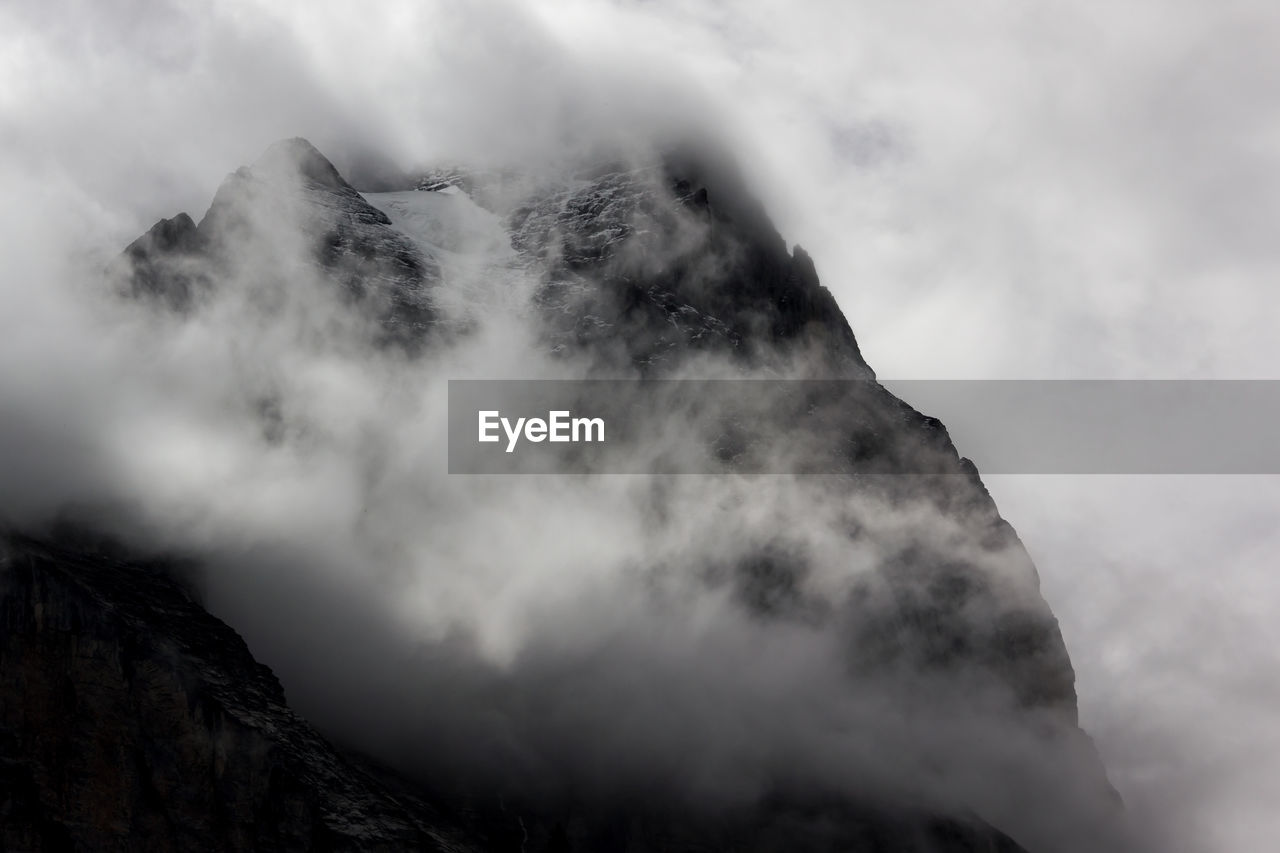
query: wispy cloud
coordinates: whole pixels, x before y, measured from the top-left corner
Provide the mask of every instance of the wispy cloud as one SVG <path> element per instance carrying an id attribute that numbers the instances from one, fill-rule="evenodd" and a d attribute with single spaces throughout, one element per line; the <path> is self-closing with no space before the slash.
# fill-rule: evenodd
<path id="1" fill-rule="evenodd" d="M 675 608 L 673 633 L 707 652 L 693 664 L 650 639 L 651 625 L 606 594 L 634 581 L 624 553 L 646 553 L 639 497 L 620 487 L 604 500 L 560 485 L 551 519 L 545 497 L 488 486 L 462 501 L 414 491 L 414 474 L 435 474 L 427 400 L 438 387 L 392 360 L 297 348 L 300 326 L 229 330 L 246 316 L 233 298 L 222 315 L 178 328 L 112 307 L 86 276 L 157 219 L 185 209 L 198 219 L 226 173 L 278 138 L 306 135 L 343 167 L 409 168 L 432 159 L 561 158 L 640 135 L 708 128 L 730 143 L 786 237 L 809 248 L 879 374 L 896 377 L 1276 377 L 1276 212 L 1275 13 L 1260 3 L 915 4 L 615 3 L 226 3 L 18 3 L 0 8 L 0 181 L 10 202 L 0 212 L 0 379 L 4 512 L 38 516 L 66 502 L 136 501 L 152 526 L 224 556 L 214 601 L 240 614 L 263 654 L 292 673 L 294 693 L 354 725 L 415 689 L 405 717 L 431 705 L 431 684 L 404 685 L 412 665 L 491 700 L 487 669 L 458 673 L 423 651 L 412 625 L 448 626 L 425 639 L 452 643 L 460 630 L 492 667 L 533 661 L 501 701 L 555 702 L 536 685 L 572 664 L 609 683 L 608 663 L 650 648 L 655 675 L 682 686 L 717 670 L 716 702 L 755 700 L 766 676 L 808 688 L 833 664 L 824 639 L 799 632 L 762 635 L 712 598 Z M 1179 810 L 1186 849 L 1262 849 L 1274 822 L 1257 793 L 1277 784 L 1266 711 L 1276 706 L 1273 662 L 1265 655 L 1267 521 L 1277 504 L 1271 482 L 1163 479 L 1121 485 L 1000 480 L 992 488 L 1036 555 L 1080 672 L 1083 707 L 1128 802 L 1157 825 Z M 326 427 L 280 449 L 257 433 L 243 383 L 265 390 L 288 385 L 297 423 Z M 450 369 L 528 367 L 504 328 L 494 329 Z M 694 727 L 710 743 L 714 782 L 742 772 L 733 733 Z M 819 725 L 802 701 L 760 705 L 788 726 Z M 538 628 L 560 619 L 576 626 L 568 649 Z M 799 518 L 813 503 L 779 497 L 778 514 Z M 671 711 L 695 723 L 700 709 L 676 694 Z M 750 754 L 747 779 L 783 758 Z M 818 755 L 830 745 L 818 736 L 787 748 Z M 644 736 L 616 762 L 647 761 Z M 764 648 L 766 667 L 739 652 L 739 643 Z M 450 726 L 480 725 L 434 708 Z M 592 658 L 599 645 L 622 657 Z"/>

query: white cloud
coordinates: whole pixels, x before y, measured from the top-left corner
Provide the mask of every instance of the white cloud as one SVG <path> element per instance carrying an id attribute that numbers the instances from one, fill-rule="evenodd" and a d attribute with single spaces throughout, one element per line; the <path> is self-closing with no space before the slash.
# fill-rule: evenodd
<path id="1" fill-rule="evenodd" d="M 7 247 L 0 265 L 0 342 L 8 400 L 34 400 L 47 382 L 75 398 L 41 402 L 72 431 L 83 400 L 104 411 L 113 367 L 130 364 L 130 341 L 104 337 L 79 294 L 41 286 L 69 276 L 63 246 L 106 258 L 157 218 L 185 209 L 198 218 L 224 174 L 278 138 L 305 135 L 342 164 L 374 149 L 405 166 L 435 156 L 497 155 L 531 147 L 549 156 L 608 134 L 699 116 L 731 139 L 786 237 L 807 246 L 844 309 L 873 368 L 888 377 L 1276 377 L 1280 244 L 1271 233 L 1280 217 L 1280 116 L 1273 103 L 1280 18 L 1270 4 L 1252 2 L 922 3 L 611 2 L 441 3 L 40 3 L 31 0 L 0 6 L 0 181 L 10 202 L 0 214 Z M 1129 802 L 1147 813 L 1186 808 L 1189 836 L 1216 850 L 1260 850 L 1274 831 L 1265 796 L 1280 786 L 1280 762 L 1267 721 L 1278 702 L 1268 643 L 1266 561 L 1276 544 L 1264 524 L 1280 501 L 1270 481 L 1189 479 L 1129 482 L 1000 480 L 992 484 L 1000 504 L 1030 544 L 1077 660 L 1083 708 Z M 341 407 L 354 383 L 337 381 L 317 404 Z M 351 473 L 336 464 L 305 483 L 340 481 Z M 312 525 L 352 515 L 338 498 Z M 79 341 L 76 347 L 50 347 L 50 328 Z"/>

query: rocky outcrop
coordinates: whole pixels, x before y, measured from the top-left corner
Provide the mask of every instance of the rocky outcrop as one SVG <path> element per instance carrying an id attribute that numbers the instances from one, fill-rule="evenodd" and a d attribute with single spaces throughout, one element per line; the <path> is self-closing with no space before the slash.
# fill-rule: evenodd
<path id="1" fill-rule="evenodd" d="M 756 365 L 802 347 L 819 359 L 818 376 L 872 378 L 852 332 L 829 291 L 820 284 L 812 261 L 801 248 L 789 253 L 781 235 L 738 193 L 709 191 L 696 165 L 664 163 L 656 166 L 609 169 L 586 180 L 573 180 L 542 190 L 516 205 L 508 219 L 514 246 L 543 265 L 547 281 L 538 297 L 546 312 L 555 345 L 571 351 L 591 350 L 596 357 L 636 365 L 647 375 L 660 375 L 674 367 L 688 350 L 732 350 L 744 365 Z"/>
<path id="2" fill-rule="evenodd" d="M 449 779 L 402 780 L 337 749 L 288 708 L 282 687 L 231 628 L 206 613 L 173 566 L 63 536 L 13 536 L 0 549 L 0 812 L 4 845 L 12 850 L 442 850 L 563 851 L 824 850 L 1013 853 L 1021 848 L 976 818 L 784 792 L 752 813 L 709 817 L 623 803 L 596 810 L 579 803 L 519 806 L 453 790 Z M 1074 675 L 1056 620 L 1039 593 L 1034 566 L 968 461 L 960 457 L 941 423 L 916 411 L 876 383 L 847 322 L 805 251 L 788 247 L 737 177 L 703 158 L 676 155 L 657 163 L 600 166 L 549 181 L 500 186 L 510 173 L 441 169 L 416 181 L 420 192 L 466 192 L 506 229 L 512 255 L 500 260 L 536 281 L 528 319 L 546 350 L 590 376 L 671 377 L 703 355 L 714 354 L 741 374 L 855 380 L 837 395 L 799 385 L 769 403 L 780 435 L 796 428 L 787 407 L 826 412 L 810 464 L 841 475 L 833 488 L 866 494 L 908 516 L 924 505 L 948 527 L 887 548 L 871 524 L 853 518 L 842 532 L 851 548 L 873 542 L 886 554 L 841 600 L 806 598 L 807 555 L 781 530 L 763 531 L 758 549 L 727 565 L 707 566 L 702 582 L 726 588 L 756 619 L 821 625 L 843 641 L 850 673 L 961 673 L 998 682 L 1028 714 L 1077 735 Z M 281 288 L 317 285 L 372 323 L 372 342 L 429 358 L 425 345 L 446 325 L 433 297 L 466 241 L 426 239 L 400 231 L 373 195 L 361 196 L 309 142 L 289 139 L 227 178 L 198 226 L 185 213 L 161 222 L 128 247 L 112 273 L 121 290 L 180 313 L 198 312 L 222 290 L 240 290 L 269 313 Z"/>
<path id="3" fill-rule="evenodd" d="M 198 226 L 184 213 L 159 223 L 126 250 L 109 271 L 121 289 L 185 312 L 208 298 L 215 281 L 223 287 L 236 286 L 268 312 L 288 287 L 320 284 L 336 288 L 336 293 L 376 325 L 375 340 L 414 349 L 420 346 L 435 319 L 430 290 L 440 277 L 438 262 L 393 226 L 385 214 L 368 203 L 308 141 L 294 138 L 274 144 L 252 167 L 242 167 L 226 178 Z"/>
<path id="4" fill-rule="evenodd" d="M 832 623 L 847 623 L 852 659 L 871 668 L 904 665 L 916 670 L 955 669 L 968 664 L 999 675 L 1028 707 L 1049 709 L 1074 725 L 1076 718 L 1075 676 L 1056 620 L 1039 594 L 1037 573 L 1015 532 L 1001 516 L 972 463 L 959 455 L 942 423 L 913 409 L 874 381 L 847 321 L 805 250 L 788 246 L 737 176 L 722 164 L 685 154 L 651 166 L 600 169 L 540 188 L 513 205 L 506 216 L 513 244 L 542 276 L 537 301 L 550 349 L 584 362 L 590 375 L 677 376 L 699 354 L 723 355 L 742 377 L 787 376 L 792 382 L 754 387 L 748 416 L 761 434 L 803 436 L 809 448 L 800 470 L 852 476 L 845 493 L 860 490 L 901 508 L 923 501 L 958 526 L 945 546 L 923 535 L 885 560 L 873 586 L 858 587 L 845 606 L 825 615 Z M 728 576 L 749 600 L 768 601 L 804 586 L 805 561 L 794 553 L 782 558 L 768 545 Z M 992 563 L 1003 563 L 1021 593 L 1010 596 L 993 583 Z M 876 531 L 851 532 L 851 548 Z"/>
<path id="5" fill-rule="evenodd" d="M 255 661 L 235 631 L 206 613 L 175 578 L 173 564 L 127 561 L 84 543 L 70 544 L 65 533 L 52 542 L 13 537 L 0 545 L 0 847 L 12 851 L 54 851 L 472 850 L 420 801 L 386 787 L 367 769 L 342 755 L 288 708 L 282 688 L 270 670 Z"/>
<path id="6" fill-rule="evenodd" d="M 425 786 L 439 802 L 429 806 L 407 781 L 339 751 L 288 708 L 280 685 L 270 670 L 255 661 L 235 631 L 205 612 L 184 587 L 176 563 L 129 561 L 111 548 L 64 532 L 47 541 L 9 535 L 0 546 L 0 842 L 7 851 L 373 851 L 501 851 L 505 853 L 628 850 L 644 853 L 695 851 L 857 850 L 861 853 L 1019 853 L 1021 847 L 979 823 L 830 805 L 778 803 L 751 815 L 705 820 L 675 812 L 537 814 L 517 811 L 498 800 L 450 797 L 447 781 Z"/>

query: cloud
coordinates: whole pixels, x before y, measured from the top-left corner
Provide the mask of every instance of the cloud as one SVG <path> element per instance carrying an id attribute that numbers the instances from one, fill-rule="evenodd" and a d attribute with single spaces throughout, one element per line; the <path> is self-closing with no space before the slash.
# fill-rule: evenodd
<path id="1" fill-rule="evenodd" d="M 650 54 L 682 57 L 685 74 L 721 95 L 728 120 L 784 233 L 805 243 L 857 329 L 869 359 L 882 375 L 898 378 L 1272 377 L 1277 359 L 1266 320 L 1277 308 L 1265 280 L 1277 261 L 1264 224 L 1275 219 L 1275 115 L 1259 86 L 1273 75 L 1276 15 L 1260 4 L 1137 3 L 1120 10 L 1099 3 L 979 6 L 805 3 L 782 14 L 767 4 L 602 3 L 542 4 L 549 25 L 577 41 L 636 39 Z"/>
<path id="2" fill-rule="evenodd" d="M 1276 786 L 1277 746 L 1271 720 L 1277 699 L 1278 677 L 1270 573 L 1277 540 L 1272 520 L 1279 496 L 1275 477 L 1000 477 L 987 479 L 1029 546 L 1043 577 L 1045 596 L 1055 605 L 1081 683 L 1081 723 L 1094 735 L 1131 813 L 1149 826 L 1162 829 L 1161 850 L 1267 850 L 1276 825 L 1268 804 Z"/>
<path id="3" fill-rule="evenodd" d="M 417 491 L 414 478 L 439 475 L 430 410 L 441 380 L 356 348 L 359 329 L 347 329 L 328 347 L 301 345 L 309 328 L 345 315 L 307 291 L 285 291 L 296 323 L 245 328 L 247 291 L 233 290 L 212 317 L 179 327 L 122 309 L 93 288 L 89 274 L 158 218 L 187 209 L 197 220 L 227 172 L 278 138 L 306 135 L 343 167 L 402 170 L 433 159 L 571 159 L 599 145 L 707 126 L 729 141 L 786 237 L 806 244 L 850 319 L 868 360 L 884 376 L 1270 376 L 1274 367 L 1276 150 L 1265 82 L 1273 77 L 1275 15 L 1258 3 L 1047 6 L 811 4 L 781 12 L 768 3 L 257 4 L 18 2 L 0 9 L 0 183 L 13 203 L 0 212 L 0 363 L 2 507 L 8 517 L 42 517 L 71 498 L 94 505 L 132 501 L 135 520 L 220 557 L 210 594 L 243 622 L 260 654 L 283 669 L 295 699 L 331 714 L 331 725 L 367 733 L 384 712 L 410 731 L 413 714 L 496 743 L 491 755 L 509 757 L 502 714 L 478 722 L 434 702 L 441 682 L 494 710 L 531 702 L 560 725 L 528 739 L 546 748 L 619 710 L 606 704 L 563 707 L 543 685 L 574 674 L 631 703 L 645 692 L 613 664 L 646 649 L 652 676 L 678 687 L 669 710 L 706 738 L 707 773 L 690 783 L 735 793 L 725 779 L 745 778 L 741 792 L 794 757 L 754 752 L 704 719 L 693 697 L 710 674 L 715 708 L 756 702 L 776 748 L 813 758 L 831 748 L 817 715 L 848 700 L 834 689 L 802 702 L 835 665 L 828 637 L 764 630 L 715 597 L 630 610 L 636 567 L 619 554 L 648 554 L 643 497 L 617 485 L 605 495 L 555 483 L 554 500 L 484 481 L 465 497 Z M 1232 526 L 1276 504 L 1267 484 L 1233 497 L 1239 481 L 1178 482 L 1198 513 L 1152 505 L 1149 491 L 1091 487 L 1079 502 L 1050 484 L 995 484 L 1002 505 L 1030 543 L 1080 669 L 1084 710 L 1130 807 L 1159 828 L 1177 811 L 1208 849 L 1248 848 L 1267 811 L 1250 792 L 1273 787 L 1277 762 L 1222 733 L 1242 730 L 1266 744 L 1265 709 L 1275 707 L 1264 636 L 1235 644 L 1241 624 L 1263 631 L 1248 603 L 1267 600 L 1258 570 L 1271 540 Z M 447 368 L 479 374 L 530 368 L 516 324 L 491 323 Z M 265 440 L 253 415 L 258 398 L 284 389 L 296 432 L 282 447 Z M 733 524 L 736 494 L 679 494 L 690 519 Z M 656 762 L 641 714 L 633 746 L 595 731 L 617 764 Z M 752 506 L 806 528 L 815 496 L 794 493 Z M 1197 612 L 1206 620 L 1132 653 L 1135 621 L 1171 631 Z M 1205 606 L 1205 564 L 1240 567 L 1213 577 L 1230 591 Z M 1144 549 L 1179 543 L 1155 571 Z M 793 683 L 796 695 L 760 695 L 774 683 Z M 547 752 L 521 756 L 535 775 Z"/>

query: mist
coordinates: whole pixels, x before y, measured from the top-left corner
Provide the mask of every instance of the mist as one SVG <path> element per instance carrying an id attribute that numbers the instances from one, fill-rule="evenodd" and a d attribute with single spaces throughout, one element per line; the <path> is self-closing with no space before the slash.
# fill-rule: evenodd
<path id="1" fill-rule="evenodd" d="M 1078 543 L 1102 530 L 1125 566 L 1147 565 L 1131 541 L 1168 535 L 1168 512 L 1145 512 L 1138 484 L 1104 506 L 1132 509 L 1122 527 L 1100 508 L 1109 488 L 1003 478 L 991 487 L 1036 560 L 1079 674 L 1084 727 L 1094 735 L 1135 826 L 1097 829 L 1103 838 L 1078 836 L 1108 807 L 1072 782 L 1077 747 L 1049 742 L 978 672 L 849 674 L 845 644 L 856 626 L 800 618 L 761 620 L 708 567 L 770 547 L 802 553 L 810 567 L 801 597 L 819 609 L 843 598 L 914 537 L 957 548 L 949 522 L 927 504 L 904 510 L 799 479 L 449 478 L 445 473 L 445 380 L 500 377 L 566 378 L 581 368 L 546 358 L 523 321 L 531 274 L 513 265 L 467 265 L 493 256 L 481 227 L 459 236 L 445 291 L 435 296 L 454 340 L 426 359 L 370 344 L 377 318 L 353 311 L 303 263 L 299 224 L 285 215 L 204 306 L 186 319 L 120 299 L 99 274 L 121 249 L 160 218 L 186 211 L 198 220 L 227 174 L 280 138 L 307 137 L 360 189 L 431 164 L 518 165 L 548 181 L 601 151 L 637 160 L 689 138 L 738 162 L 786 237 L 813 248 L 823 279 L 835 291 L 872 366 L 883 374 L 1035 370 L 1144 375 L 1164 370 L 1266 374 L 1274 361 L 1259 321 L 1186 292 L 1199 355 L 1181 355 L 1182 323 L 1133 319 L 1160 292 L 1090 285 L 1089 296 L 1063 309 L 1062 239 L 1097 246 L 1117 266 L 1129 259 L 1091 229 L 1050 209 L 1025 254 L 957 248 L 963 238 L 936 233 L 940 176 L 958 170 L 950 204 L 977 198 L 983 235 L 1004 223 L 956 153 L 927 134 L 955 115 L 954 91 L 887 84 L 883 93 L 853 100 L 836 145 L 856 163 L 842 173 L 826 147 L 833 93 L 768 72 L 808 32 L 816 13 L 799 13 L 774 46 L 760 32 L 767 20 L 758 9 L 721 28 L 711 8 L 570 3 L 562 13 L 535 4 L 12 4 L 0 12 L 0 520 L 20 528 L 45 524 L 70 510 L 118 529 L 140 548 L 202 555 L 200 583 L 214 612 L 281 676 L 292 704 L 339 740 L 419 774 L 547 801 L 673 796 L 714 811 L 755 803 L 781 780 L 870 802 L 923 803 L 948 813 L 975 813 L 1043 849 L 1262 849 L 1260 837 L 1209 829 L 1216 822 L 1262 827 L 1264 803 L 1238 792 L 1243 777 L 1267 790 L 1275 774 L 1207 738 L 1206 707 L 1261 736 L 1274 660 L 1246 654 L 1209 673 L 1181 663 L 1204 647 L 1172 642 L 1116 662 L 1142 624 L 1181 625 L 1199 607 L 1195 572 L 1248 546 L 1249 566 L 1264 563 L 1273 493 L 1238 497 L 1263 529 L 1238 539 L 1224 528 L 1242 509 L 1233 501 L 1203 498 L 1207 531 L 1198 561 L 1170 554 L 1168 572 L 1089 569 L 1106 555 Z M 984 556 L 1007 596 L 1031 595 L 1042 584 L 1014 557 Z M 895 237 L 908 225 L 928 230 L 927 262 L 907 263 Z M 1181 263 L 1167 236 L 1192 226 L 1142 234 L 1161 271 Z M 1107 208 L 1136 219 L 1153 203 L 1146 183 Z M 1209 279 L 1220 252 L 1212 233 L 1198 232 L 1196 267 Z M 833 532 L 852 521 L 882 533 L 856 551 Z M 846 72 L 900 83 L 889 55 Z M 624 49 L 608 22 L 666 35 Z M 1242 612 L 1229 594 L 1214 606 L 1208 637 Z M 1115 267 L 1066 265 L 1082 281 L 1116 281 Z M 901 33 L 895 14 L 850 21 L 870 32 Z M 1231 244 L 1261 270 L 1266 252 L 1245 234 Z M 1030 306 L 1009 296 L 1018 280 L 1043 287 Z M 1157 688 L 1173 678 L 1207 685 L 1192 696 Z M 1242 573 L 1258 601 L 1269 593 L 1255 571 Z M 279 422 L 263 433 L 263 400 L 271 401 Z M 1246 291 L 1254 268 L 1231 270 Z M 1199 16 L 1182 8 L 1175 19 L 1193 27 Z"/>

